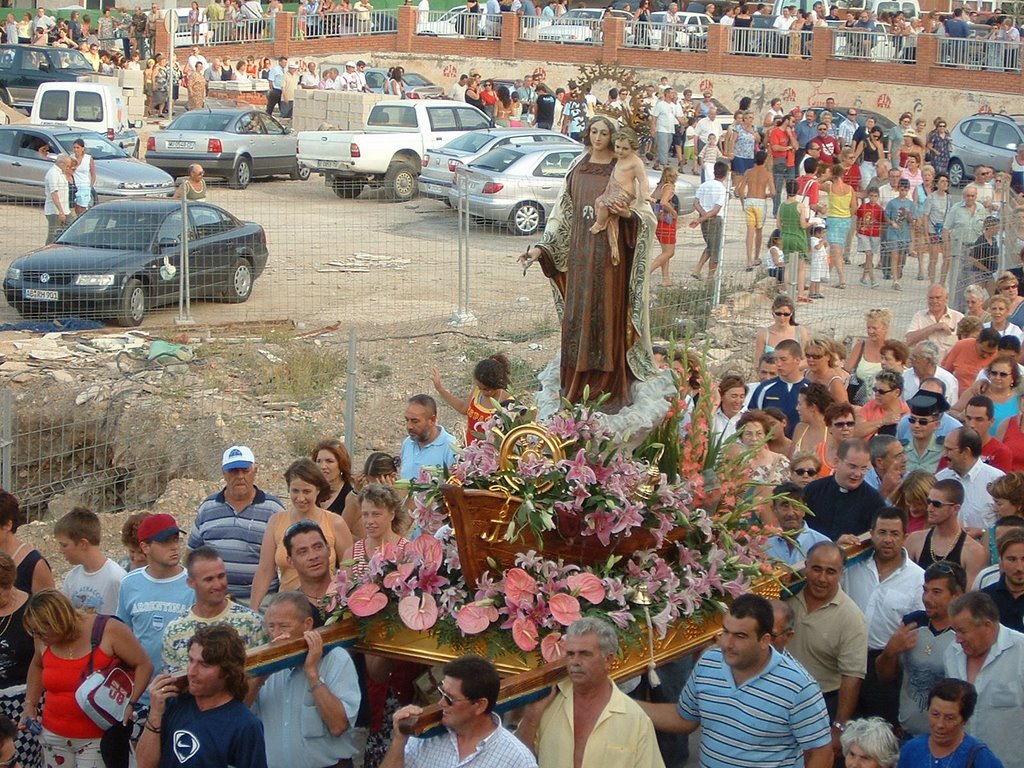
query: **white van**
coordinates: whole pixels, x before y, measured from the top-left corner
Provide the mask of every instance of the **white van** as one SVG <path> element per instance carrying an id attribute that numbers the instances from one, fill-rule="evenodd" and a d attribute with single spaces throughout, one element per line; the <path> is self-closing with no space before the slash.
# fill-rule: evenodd
<path id="1" fill-rule="evenodd" d="M 30 116 L 30 122 L 37 125 L 63 126 L 102 133 L 131 156 L 138 155 L 139 136 L 135 129 L 142 126 L 141 121 L 129 122 L 121 88 L 104 83 L 82 82 L 52 82 L 41 84 L 36 93 Z"/>

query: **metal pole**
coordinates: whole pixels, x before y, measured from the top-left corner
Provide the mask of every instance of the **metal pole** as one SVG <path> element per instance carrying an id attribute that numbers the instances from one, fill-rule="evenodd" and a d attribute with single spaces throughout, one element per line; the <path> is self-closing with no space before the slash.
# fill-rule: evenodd
<path id="1" fill-rule="evenodd" d="M 179 280 L 179 311 L 178 316 L 175 320 L 175 324 L 193 324 L 194 320 L 191 315 L 190 299 L 189 252 L 188 238 L 189 234 L 187 191 L 188 177 L 182 183 L 181 210 L 182 224 L 181 235 L 180 260 L 181 264 L 178 272 Z"/>
<path id="2" fill-rule="evenodd" d="M 470 257 L 470 236 L 469 229 L 470 221 L 468 197 L 469 181 L 467 176 L 465 182 L 465 196 L 466 206 L 465 219 L 466 225 L 464 259 L 463 270 L 464 280 L 460 287 L 462 294 L 460 297 L 460 318 L 465 319 L 469 312 Z"/>
<path id="3" fill-rule="evenodd" d="M 355 450 L 354 442 L 356 400 L 357 392 L 357 337 L 355 328 L 351 326 L 349 330 L 345 406 L 345 444 L 351 456 Z"/>
<path id="4" fill-rule="evenodd" d="M 179 25 L 176 10 L 176 0 L 171 0 L 170 7 L 165 9 L 165 14 L 168 14 L 169 22 L 164 26 L 169 32 L 169 44 L 168 65 L 170 69 L 168 76 L 168 120 L 173 119 L 174 113 L 174 70 L 176 63 L 174 52 L 175 50 L 175 40 Z"/>
<path id="5" fill-rule="evenodd" d="M 10 390 L 6 389 L 0 392 L 0 487 L 10 491 L 12 487 L 13 443 L 12 412 L 12 396 Z"/>
<path id="6" fill-rule="evenodd" d="M 458 246 L 457 317 L 461 316 L 465 310 L 462 301 L 462 290 L 464 255 L 467 247 L 468 227 L 464 230 L 464 219 L 468 218 L 467 191 L 466 178 L 465 174 L 457 174 L 458 196 Z"/>

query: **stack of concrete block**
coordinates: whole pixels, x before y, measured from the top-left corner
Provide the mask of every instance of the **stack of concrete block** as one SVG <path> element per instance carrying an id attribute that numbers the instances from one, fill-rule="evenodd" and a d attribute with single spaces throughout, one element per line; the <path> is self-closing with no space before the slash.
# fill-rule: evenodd
<path id="1" fill-rule="evenodd" d="M 138 121 L 145 119 L 144 73 L 140 70 L 119 70 L 118 78 L 122 91 L 128 115 L 129 121 Z"/>
<path id="2" fill-rule="evenodd" d="M 364 129 L 369 112 L 374 105 L 383 100 L 396 100 L 395 96 L 338 91 L 300 90 L 296 94 L 292 120 L 292 126 L 295 131 L 309 130 L 314 131 L 328 125 L 337 130 L 359 130 Z"/>

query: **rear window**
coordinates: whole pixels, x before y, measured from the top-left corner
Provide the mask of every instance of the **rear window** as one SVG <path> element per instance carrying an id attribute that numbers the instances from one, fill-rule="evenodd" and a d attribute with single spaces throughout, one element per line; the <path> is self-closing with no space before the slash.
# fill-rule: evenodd
<path id="1" fill-rule="evenodd" d="M 499 148 L 486 153 L 476 161 L 470 164 L 469 168 L 478 168 L 484 170 L 489 170 L 499 172 L 503 172 L 523 156 L 523 153 L 509 148 Z"/>
<path id="2" fill-rule="evenodd" d="M 75 95 L 74 116 L 75 122 L 103 122 L 103 106 L 101 94 L 94 92 L 80 92 Z"/>
<path id="3" fill-rule="evenodd" d="M 197 111 L 192 111 L 184 114 L 172 121 L 166 130 L 188 130 L 218 132 L 224 131 L 235 115 Z"/>
<path id="4" fill-rule="evenodd" d="M 407 72 L 402 76 L 407 86 L 418 87 L 432 86 L 433 84 L 422 76 L 416 73 Z"/>
<path id="5" fill-rule="evenodd" d="M 67 121 L 69 113 L 69 91 L 56 90 L 43 93 L 40 103 L 39 116 L 40 120 L 59 121 Z"/>
<path id="6" fill-rule="evenodd" d="M 484 133 L 467 133 L 447 143 L 444 148 L 471 153 L 475 153 L 481 150 L 489 143 L 494 140 L 494 136 Z"/>
<path id="7" fill-rule="evenodd" d="M 416 117 L 414 107 L 388 104 L 375 106 L 371 111 L 368 120 L 368 125 L 382 127 L 417 128 Z"/>

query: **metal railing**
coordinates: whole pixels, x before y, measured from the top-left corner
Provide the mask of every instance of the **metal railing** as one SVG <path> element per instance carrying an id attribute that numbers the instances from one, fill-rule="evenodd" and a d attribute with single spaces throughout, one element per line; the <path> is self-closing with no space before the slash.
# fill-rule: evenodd
<path id="1" fill-rule="evenodd" d="M 946 38 L 939 40 L 936 63 L 943 66 L 961 69 L 1008 72 L 1020 72 L 1020 43 L 1000 40 L 969 38 Z"/>
<path id="2" fill-rule="evenodd" d="M 323 14 L 304 14 L 300 11 L 294 21 L 292 38 L 296 40 L 385 34 L 393 34 L 397 32 L 397 11 L 392 9 L 368 12 L 352 11 L 335 12 Z"/>
<path id="3" fill-rule="evenodd" d="M 587 19 L 575 17 L 561 17 L 548 26 L 539 28 L 536 37 L 537 41 L 589 45 L 599 45 L 603 43 L 602 21 L 598 19 Z"/>
<path id="4" fill-rule="evenodd" d="M 631 22 L 624 27 L 624 46 L 630 48 L 641 48 L 655 50 L 666 50 L 700 52 L 707 50 L 708 40 L 708 29 L 700 26 L 655 22 Z"/>
<path id="5" fill-rule="evenodd" d="M 446 11 L 437 11 L 417 12 L 416 34 L 421 35 L 443 37 L 460 37 L 466 34 L 467 23 L 473 21 L 463 8 L 460 7 Z M 473 24 L 474 29 L 479 25 Z"/>
<path id="6" fill-rule="evenodd" d="M 199 45 L 212 45 L 262 41 L 273 39 L 272 24 L 270 19 L 259 18 L 202 22 L 199 26 L 198 35 L 200 39 Z M 181 20 L 175 42 L 176 46 L 192 45 L 194 35 L 186 20 Z"/>
<path id="7" fill-rule="evenodd" d="M 544 27 L 549 27 L 554 23 L 552 19 L 538 16 L 534 17 L 521 16 L 519 19 L 519 40 L 534 42 L 538 40 L 539 31 Z"/>
<path id="8" fill-rule="evenodd" d="M 734 55 L 742 55 L 783 58 L 794 57 L 810 58 L 811 52 L 811 33 L 746 27 L 740 28 L 730 27 L 727 53 Z"/>
<path id="9" fill-rule="evenodd" d="M 893 35 L 883 31 L 876 31 L 840 28 L 833 31 L 831 55 L 835 58 L 883 62 L 889 62 L 913 64 L 917 59 L 916 36 Z"/>

